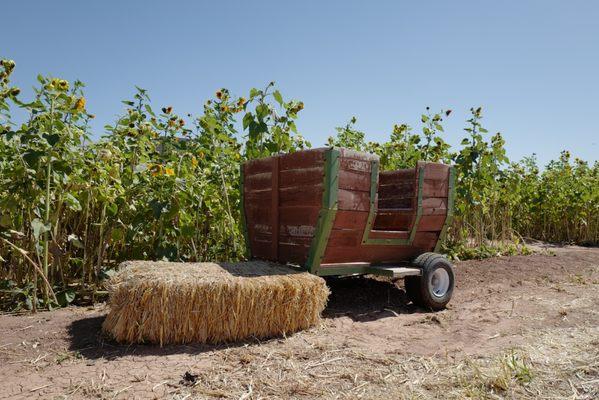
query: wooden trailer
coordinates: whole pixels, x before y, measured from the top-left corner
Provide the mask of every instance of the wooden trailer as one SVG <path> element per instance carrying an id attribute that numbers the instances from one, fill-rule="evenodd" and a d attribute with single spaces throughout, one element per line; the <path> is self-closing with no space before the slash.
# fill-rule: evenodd
<path id="1" fill-rule="evenodd" d="M 443 308 L 451 297 L 454 281 L 452 265 L 438 253 L 440 244 L 452 219 L 454 175 L 453 167 L 439 163 L 419 162 L 415 168 L 380 172 L 378 156 L 341 148 L 318 148 L 249 161 L 242 165 L 242 208 L 248 255 L 254 258 L 301 266 L 314 274 L 322 276 L 333 275 L 373 274 L 405 278 L 407 292 L 414 302 L 435 309 Z"/>

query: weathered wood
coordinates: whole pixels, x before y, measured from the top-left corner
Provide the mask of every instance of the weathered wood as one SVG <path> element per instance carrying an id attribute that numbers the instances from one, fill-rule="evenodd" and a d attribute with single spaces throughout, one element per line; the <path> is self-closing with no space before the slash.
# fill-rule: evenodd
<path id="1" fill-rule="evenodd" d="M 266 157 L 268 158 L 258 159 L 253 160 L 245 162 L 245 174 L 246 178 L 253 175 L 261 173 L 270 172 L 272 164 L 272 157 Z"/>
<path id="2" fill-rule="evenodd" d="M 322 167 L 324 163 L 326 148 L 319 148 L 291 153 L 280 156 L 280 166 L 279 164 L 280 171 L 296 169 L 301 169 L 318 167 Z"/>
<path id="3" fill-rule="evenodd" d="M 280 189 L 280 206 L 320 206 L 322 202 L 323 187 L 322 183 L 315 185 L 302 187 L 298 186 Z"/>
<path id="4" fill-rule="evenodd" d="M 354 191 L 347 190 L 343 189 L 339 189 L 338 193 L 338 206 L 339 210 L 364 211 L 368 211 L 370 208 L 370 197 L 368 192 Z"/>
<path id="5" fill-rule="evenodd" d="M 272 175 L 270 171 L 268 172 L 259 173 L 251 175 L 246 175 L 244 180 L 245 190 L 248 191 L 262 190 L 271 188 L 271 183 Z"/>
<path id="6" fill-rule="evenodd" d="M 345 170 L 339 170 L 339 188 L 352 191 L 359 191 L 370 192 L 370 174 L 368 173 Z"/>
<path id="7" fill-rule="evenodd" d="M 275 156 L 272 160 L 271 177 L 271 229 L 272 233 L 271 254 L 271 260 L 278 260 L 279 224 L 279 166 L 280 158 Z"/>
<path id="8" fill-rule="evenodd" d="M 281 170 L 279 173 L 279 182 L 280 188 L 298 187 L 311 186 L 323 183 L 323 168 L 321 166 L 299 169 Z"/>
<path id="9" fill-rule="evenodd" d="M 357 229 L 365 226 L 368 216 L 368 211 L 358 211 L 338 210 L 336 216 L 334 223 L 334 229 Z"/>
<path id="10" fill-rule="evenodd" d="M 412 246 L 385 246 L 363 245 L 361 246 L 335 247 L 331 246 L 327 248 L 323 261 L 323 263 L 336 263 L 349 261 L 378 263 L 379 262 L 395 262 L 409 259 L 423 252 L 419 248 Z"/>
<path id="11" fill-rule="evenodd" d="M 312 272 L 326 275 L 327 264 L 336 264 L 332 271 L 340 271 L 342 263 L 395 263 L 408 260 L 417 255 L 435 248 L 440 234 L 447 222 L 450 168 L 442 164 L 419 162 L 416 168 L 379 172 L 377 156 L 345 149 L 330 149 L 325 148 L 304 151 L 247 162 L 242 169 L 244 176 L 242 199 L 251 253 L 254 257 L 301 264 L 309 267 Z M 352 271 L 362 271 L 353 267 Z"/>

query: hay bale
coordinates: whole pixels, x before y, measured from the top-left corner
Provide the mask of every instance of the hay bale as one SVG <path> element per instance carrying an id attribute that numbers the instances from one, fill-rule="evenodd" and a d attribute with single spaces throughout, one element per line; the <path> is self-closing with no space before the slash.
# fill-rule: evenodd
<path id="1" fill-rule="evenodd" d="M 289 333 L 308 328 L 318 323 L 328 297 L 329 291 L 323 279 L 305 272 L 301 272 L 276 264 L 264 262 L 224 263 L 187 263 L 131 261 L 120 264 L 120 270 L 111 280 L 109 286 L 109 301 L 110 311 L 103 324 L 103 330 L 119 342 L 134 343 L 154 343 L 165 344 L 199 342 L 212 343 L 235 341 L 250 337 L 265 338 Z"/>

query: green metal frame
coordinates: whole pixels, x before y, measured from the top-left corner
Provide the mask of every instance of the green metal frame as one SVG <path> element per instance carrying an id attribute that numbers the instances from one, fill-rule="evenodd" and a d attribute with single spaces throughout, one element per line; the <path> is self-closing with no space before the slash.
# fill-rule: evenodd
<path id="1" fill-rule="evenodd" d="M 447 235 L 447 231 L 453 220 L 454 212 L 455 190 L 455 168 L 450 166 L 448 189 L 447 212 L 445 221 L 441 231 L 436 245 L 434 249 L 436 253 L 440 252 L 442 244 L 445 240 Z"/>
<path id="2" fill-rule="evenodd" d="M 247 259 L 251 259 L 252 256 L 251 251 L 251 246 L 248 233 L 247 227 L 247 223 L 245 215 L 245 208 L 244 185 L 244 165 L 243 162 L 240 166 L 240 213 L 242 230 L 244 238 L 245 246 L 245 255 Z"/>
<path id="3" fill-rule="evenodd" d="M 338 207 L 338 193 L 340 160 L 340 151 L 335 148 L 329 148 L 325 154 L 325 158 L 322 207 L 319 214 L 315 229 L 315 234 L 310 247 L 308 258 L 306 264 L 308 271 L 314 274 L 318 274 L 320 265 L 325 251 Z"/>
<path id="4" fill-rule="evenodd" d="M 417 210 L 408 238 L 369 238 L 373 226 L 377 211 L 376 201 L 378 177 L 378 161 L 371 161 L 371 178 L 370 201 L 370 208 L 367 223 L 363 233 L 362 244 L 373 245 L 411 245 L 415 238 L 418 225 L 422 215 L 423 186 L 424 184 L 424 167 L 420 167 L 418 171 Z"/>

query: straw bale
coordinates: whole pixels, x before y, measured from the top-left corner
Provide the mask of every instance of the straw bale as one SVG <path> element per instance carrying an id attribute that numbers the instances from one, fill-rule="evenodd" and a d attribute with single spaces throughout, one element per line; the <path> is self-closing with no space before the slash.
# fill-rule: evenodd
<path id="1" fill-rule="evenodd" d="M 103 330 L 119 342 L 171 344 L 196 342 L 213 343 L 236 341 L 250 337 L 263 338 L 282 335 L 308 328 L 317 324 L 328 299 L 329 291 L 322 278 L 276 264 L 258 261 L 235 263 L 190 263 L 129 261 L 121 264 L 119 272 L 111 278 L 109 285 L 109 302 L 110 310 L 103 324 Z"/>

